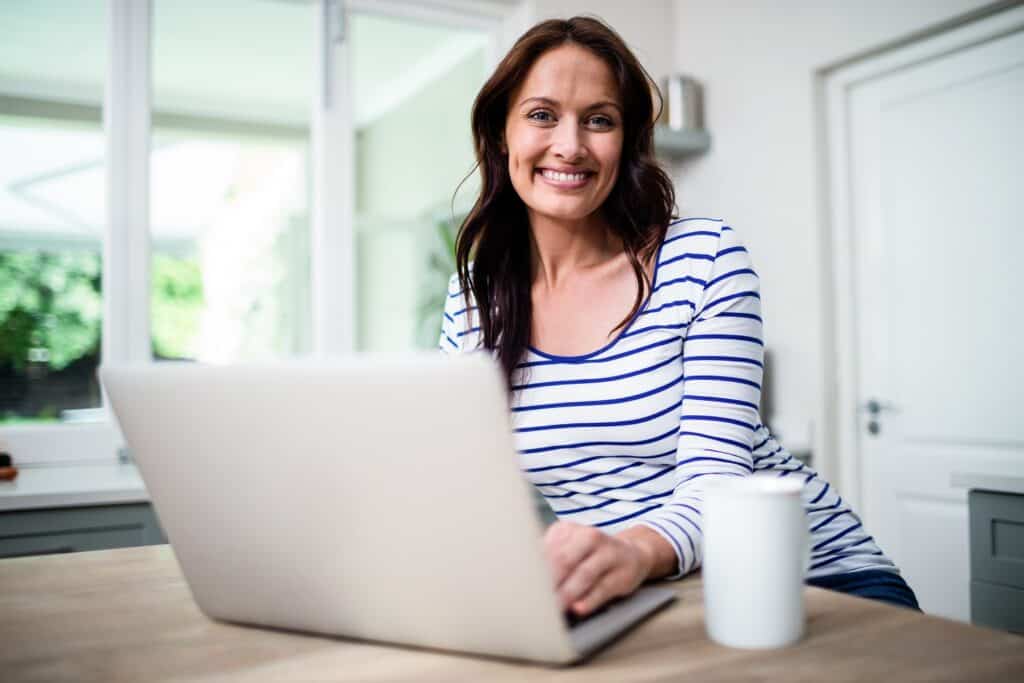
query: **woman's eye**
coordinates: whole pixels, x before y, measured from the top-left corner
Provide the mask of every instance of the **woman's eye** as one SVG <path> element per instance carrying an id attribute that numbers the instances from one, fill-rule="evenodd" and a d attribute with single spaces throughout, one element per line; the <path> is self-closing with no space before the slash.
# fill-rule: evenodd
<path id="1" fill-rule="evenodd" d="M 603 115 L 596 115 L 591 117 L 588 121 L 590 125 L 601 128 L 609 128 L 614 126 L 614 122 L 610 117 Z"/>
<path id="2" fill-rule="evenodd" d="M 549 122 L 554 120 L 554 118 L 550 112 L 543 110 L 537 110 L 528 114 L 528 118 L 532 120 L 543 122 Z"/>

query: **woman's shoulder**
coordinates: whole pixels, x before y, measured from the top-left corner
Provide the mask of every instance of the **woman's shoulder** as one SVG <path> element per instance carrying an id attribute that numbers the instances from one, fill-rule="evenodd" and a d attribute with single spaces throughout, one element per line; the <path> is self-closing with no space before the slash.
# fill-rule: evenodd
<path id="1" fill-rule="evenodd" d="M 480 345 L 479 323 L 476 314 L 476 305 L 471 290 L 463 290 L 457 273 L 453 273 L 449 279 L 446 294 L 442 323 L 442 330 L 439 342 L 441 348 L 449 353 L 455 351 L 459 352 L 476 348 Z"/>
<path id="2" fill-rule="evenodd" d="M 724 219 L 703 217 L 681 217 L 673 220 L 668 226 L 658 252 L 658 269 L 662 270 L 667 266 L 674 274 L 695 276 L 707 269 L 714 261 L 731 229 Z"/>
<path id="3" fill-rule="evenodd" d="M 464 290 L 461 284 L 458 272 L 454 272 L 449 278 L 447 288 L 447 297 L 449 302 L 453 305 L 473 305 L 473 295 L 472 290 L 468 288 Z M 472 268 L 472 261 L 469 264 L 470 273 Z"/>
<path id="4" fill-rule="evenodd" d="M 733 228 L 725 219 L 708 217 L 682 217 L 671 221 L 662 244 L 659 250 L 653 291 L 658 297 L 657 305 L 664 306 L 666 301 L 683 302 L 694 305 L 703 300 L 710 284 L 720 282 L 727 276 L 754 272 L 745 248 Z"/>
<path id="5" fill-rule="evenodd" d="M 663 246 L 670 244 L 698 248 L 705 247 L 709 248 L 717 243 L 722 238 L 723 232 L 733 230 L 725 219 L 719 218 L 694 216 L 674 218 L 668 225 L 663 242 Z"/>
<path id="6" fill-rule="evenodd" d="M 456 272 L 450 276 L 447 287 L 445 309 L 446 313 L 450 315 L 458 314 L 461 315 L 469 313 L 476 310 L 476 305 L 472 290 L 468 288 L 464 289 L 461 284 L 458 273 Z"/>
<path id="7" fill-rule="evenodd" d="M 699 270 L 698 263 L 703 262 L 707 265 L 714 264 L 721 256 L 741 253 L 746 254 L 746 250 L 741 239 L 732 225 L 723 218 L 699 217 L 682 217 L 674 219 L 668 226 L 659 253 L 658 264 L 685 262 L 688 266 Z"/>

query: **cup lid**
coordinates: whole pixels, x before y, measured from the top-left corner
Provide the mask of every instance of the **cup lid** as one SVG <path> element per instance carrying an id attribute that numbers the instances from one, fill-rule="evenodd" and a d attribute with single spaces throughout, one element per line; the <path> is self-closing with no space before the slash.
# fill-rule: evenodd
<path id="1" fill-rule="evenodd" d="M 746 496 L 751 495 L 786 496 L 799 496 L 803 488 L 802 484 L 799 480 L 781 477 L 775 472 L 769 473 L 756 473 L 743 477 L 723 477 L 707 484 L 706 491 L 717 494 Z"/>

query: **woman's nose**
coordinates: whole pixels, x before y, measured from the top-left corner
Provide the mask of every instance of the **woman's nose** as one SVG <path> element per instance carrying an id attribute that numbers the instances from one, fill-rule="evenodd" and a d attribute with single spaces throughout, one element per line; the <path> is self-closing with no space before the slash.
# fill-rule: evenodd
<path id="1" fill-rule="evenodd" d="M 575 121 L 566 116 L 555 129 L 552 144 L 552 150 L 556 156 L 567 161 L 576 161 L 586 156 L 586 150 L 579 126 Z"/>

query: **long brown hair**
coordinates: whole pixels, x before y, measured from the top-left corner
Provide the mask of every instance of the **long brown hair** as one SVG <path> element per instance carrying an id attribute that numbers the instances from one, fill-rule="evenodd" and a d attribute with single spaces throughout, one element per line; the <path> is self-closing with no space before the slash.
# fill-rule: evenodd
<path id="1" fill-rule="evenodd" d="M 638 312 L 651 285 L 643 264 L 651 259 L 662 241 L 673 213 L 675 198 L 671 180 L 653 158 L 654 105 L 652 95 L 653 81 L 619 35 L 598 19 L 578 16 L 565 20 L 548 20 L 535 25 L 519 38 L 476 97 L 472 112 L 472 128 L 477 163 L 482 183 L 480 194 L 460 228 L 456 245 L 457 275 L 463 292 L 471 292 L 476 302 L 484 348 L 494 350 L 511 388 L 513 372 L 529 345 L 532 315 L 531 290 L 531 246 L 525 205 L 512 186 L 502 146 L 510 96 L 537 59 L 545 52 L 570 42 L 589 50 L 606 62 L 616 80 L 623 105 L 623 146 L 617 180 L 601 209 L 610 228 L 622 242 L 636 276 L 638 290 L 633 309 L 613 331 L 626 325 Z"/>

